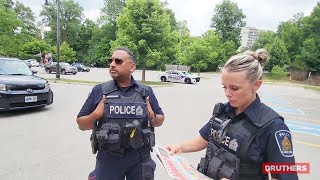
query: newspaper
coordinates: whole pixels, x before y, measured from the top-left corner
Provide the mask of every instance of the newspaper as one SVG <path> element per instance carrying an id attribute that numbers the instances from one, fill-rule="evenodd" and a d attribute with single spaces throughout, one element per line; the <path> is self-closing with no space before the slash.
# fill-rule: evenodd
<path id="1" fill-rule="evenodd" d="M 179 155 L 173 155 L 171 156 L 167 150 L 161 147 L 156 145 L 154 148 L 154 153 L 157 158 L 162 165 L 163 165 L 165 169 L 172 179 L 177 180 L 213 180 L 198 171 L 192 166 L 191 166 L 189 162 Z"/>

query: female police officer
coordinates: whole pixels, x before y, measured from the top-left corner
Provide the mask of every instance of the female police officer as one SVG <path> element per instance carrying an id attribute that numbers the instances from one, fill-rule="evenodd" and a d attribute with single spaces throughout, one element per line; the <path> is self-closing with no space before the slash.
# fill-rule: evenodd
<path id="1" fill-rule="evenodd" d="M 292 144 L 291 135 L 288 128 L 280 115 L 267 106 L 261 103 L 256 91 L 261 87 L 263 70 L 261 66 L 267 59 L 267 53 L 263 48 L 254 52 L 249 52 L 231 57 L 225 64 L 222 70 L 222 83 L 228 103 L 224 104 L 220 103 L 216 105 L 213 111 L 213 116 L 207 124 L 199 130 L 200 135 L 194 139 L 180 144 L 167 146 L 166 149 L 172 154 L 177 154 L 189 152 L 195 152 L 207 148 L 206 155 L 201 161 L 198 166 L 198 170 L 212 178 L 216 179 L 266 179 L 269 175 L 262 172 L 262 163 L 267 162 L 294 163 L 293 149 Z M 271 174 L 271 179 L 287 179 L 293 180 L 298 179 L 296 174 Z"/>
<path id="2" fill-rule="evenodd" d="M 134 80 L 132 74 L 136 68 L 135 60 L 131 51 L 125 48 L 117 48 L 107 62 L 109 65 L 109 72 L 113 80 L 95 86 L 80 111 L 77 117 L 77 122 L 81 130 L 89 130 L 93 128 L 93 122 L 98 121 L 97 133 L 93 133 L 92 140 L 96 139 L 98 146 L 98 152 L 95 171 L 91 173 L 89 179 L 104 180 L 121 180 L 126 178 L 128 180 L 153 180 L 154 176 L 155 164 L 150 155 L 152 133 L 149 127 L 150 123 L 154 127 L 161 126 L 164 120 L 164 115 L 152 90 L 152 88 Z M 96 153 L 96 143 L 93 143 L 93 152 Z M 148 123 L 147 118 L 152 120 Z"/>

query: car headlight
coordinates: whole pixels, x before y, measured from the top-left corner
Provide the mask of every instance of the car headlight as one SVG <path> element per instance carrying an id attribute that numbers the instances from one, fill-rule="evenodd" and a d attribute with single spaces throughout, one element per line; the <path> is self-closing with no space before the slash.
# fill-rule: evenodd
<path id="1" fill-rule="evenodd" d="M 51 84 L 47 83 L 45 85 L 45 90 L 50 90 L 50 85 Z"/>
<path id="2" fill-rule="evenodd" d="M 7 86 L 4 84 L 0 84 L 0 91 L 7 91 Z"/>

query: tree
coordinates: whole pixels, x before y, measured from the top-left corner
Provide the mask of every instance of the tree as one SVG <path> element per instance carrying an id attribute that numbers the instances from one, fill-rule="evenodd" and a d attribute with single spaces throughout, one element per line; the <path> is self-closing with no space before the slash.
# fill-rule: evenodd
<path id="1" fill-rule="evenodd" d="M 241 28 L 245 26 L 246 24 L 244 20 L 246 17 L 243 13 L 241 9 L 238 8 L 237 4 L 232 2 L 229 0 L 223 0 L 223 2 L 219 4 L 215 7 L 215 13 L 211 19 L 212 23 L 211 22 L 211 27 L 215 29 L 221 37 L 222 43 L 224 43 L 228 41 L 233 41 L 237 47 L 241 46 L 240 45 L 240 38 Z"/>
<path id="2" fill-rule="evenodd" d="M 40 31 L 37 27 L 35 23 L 35 18 L 34 14 L 30 8 L 31 7 L 27 7 L 23 4 L 19 2 L 15 2 L 17 3 L 14 6 L 14 10 L 16 14 L 17 19 L 19 19 L 24 23 L 20 24 L 22 25 L 22 30 L 21 34 L 24 34 L 24 38 L 25 42 L 29 41 L 33 38 L 40 38 Z"/>
<path id="3" fill-rule="evenodd" d="M 111 24 L 112 26 L 116 26 L 116 22 L 117 18 L 118 17 L 120 12 L 122 11 L 126 4 L 126 0 L 104 0 L 104 5 L 101 11 L 102 17 L 101 15 L 100 22 L 101 20 L 103 24 Z"/>
<path id="4" fill-rule="evenodd" d="M 302 23 L 301 21 L 303 17 L 303 14 L 299 13 L 301 14 L 296 14 L 292 19 L 286 22 L 281 23 L 281 24 L 278 28 L 277 33 L 278 31 L 279 36 L 285 43 L 286 48 L 287 48 L 290 60 L 292 62 L 294 61 L 295 57 L 299 51 L 299 49 L 302 45 L 304 38 L 304 33 L 302 29 Z"/>
<path id="5" fill-rule="evenodd" d="M 271 57 L 269 61 L 267 61 L 265 68 L 267 71 L 271 71 L 274 66 L 278 66 L 282 67 L 290 64 L 290 60 L 288 54 L 288 52 L 283 41 L 278 37 L 276 37 L 270 47 L 267 46 L 267 50 L 270 54 Z"/>
<path id="6" fill-rule="evenodd" d="M 252 50 L 254 51 L 261 48 L 266 48 L 267 43 L 268 44 L 272 44 L 275 37 L 276 37 L 276 33 L 275 33 L 272 31 L 263 31 L 261 32 L 260 32 L 258 37 L 254 44 L 253 43 Z"/>
<path id="7" fill-rule="evenodd" d="M 26 42 L 26 43 L 22 45 L 19 57 L 23 59 L 30 59 L 35 57 L 33 56 L 41 52 L 43 56 L 45 52 L 49 52 L 50 51 L 52 47 L 48 44 L 42 40 L 34 39 L 29 42 Z"/>
<path id="8" fill-rule="evenodd" d="M 91 20 L 87 19 L 85 19 L 85 21 L 80 25 L 80 29 L 76 38 L 75 44 L 73 49 L 77 52 L 77 57 L 78 61 L 85 62 L 89 63 L 90 55 L 91 40 L 94 35 L 93 32 L 94 34 L 95 29 L 99 28 L 97 24 Z"/>
<path id="9" fill-rule="evenodd" d="M 195 39 L 188 47 L 185 53 L 186 58 L 187 56 L 185 64 L 190 66 L 196 69 L 197 72 L 200 73 L 201 69 L 206 69 L 208 66 L 208 62 L 210 59 L 210 54 L 207 52 L 210 52 L 210 48 L 203 38 L 198 37 L 200 38 Z"/>
<path id="10" fill-rule="evenodd" d="M 63 42 L 60 47 L 60 62 L 64 62 L 73 63 L 75 61 L 76 57 L 76 53 L 70 46 L 67 42 Z M 52 49 L 53 55 L 53 59 L 56 59 L 56 47 L 53 47 Z"/>
<path id="11" fill-rule="evenodd" d="M 0 0 L 0 40 L 0 55 L 3 56 L 8 56 L 17 57 L 18 55 L 19 50 L 19 46 L 16 45 L 19 44 L 19 33 L 16 29 L 21 26 L 22 23 L 21 20 L 17 19 L 14 10 L 10 7 L 14 6 L 10 3 L 12 1 Z"/>
<path id="12" fill-rule="evenodd" d="M 310 39 L 306 39 L 303 43 L 303 47 L 300 50 L 300 54 L 296 56 L 299 63 L 299 60 L 304 62 L 308 71 L 320 73 L 320 53 L 319 46 L 317 46 L 316 41 L 316 40 L 312 38 L 308 38 Z"/>
<path id="13" fill-rule="evenodd" d="M 271 72 L 272 76 L 273 77 L 279 81 L 281 78 L 285 77 L 288 73 L 286 70 L 287 66 L 285 66 L 281 67 L 277 65 L 273 67 Z"/>
<path id="14" fill-rule="evenodd" d="M 117 20 L 117 26 L 118 28 L 116 41 L 112 41 L 112 47 L 125 46 L 131 49 L 134 53 L 138 63 L 143 70 L 142 77 L 142 81 L 145 81 L 145 71 L 147 67 L 151 67 L 168 58 L 167 57 L 165 52 L 170 50 L 174 46 L 177 44 L 177 40 L 175 40 L 175 35 L 171 33 L 170 20 L 169 16 L 161 5 L 159 0 L 128 0 L 126 6 L 120 14 Z"/>
<path id="15" fill-rule="evenodd" d="M 77 3 L 72 0 L 61 0 L 60 11 L 60 18 L 61 32 L 60 36 L 61 38 L 61 42 L 65 42 L 66 41 L 71 47 L 75 47 L 77 37 L 80 29 L 80 25 L 83 18 L 83 8 Z M 42 18 L 42 22 L 44 26 L 49 26 L 51 29 L 51 31 L 45 33 L 45 39 L 49 39 L 48 40 L 52 46 L 56 44 L 57 24 L 57 16 L 56 3 L 51 3 L 47 6 L 43 6 L 43 9 L 41 10 L 40 15 Z"/>

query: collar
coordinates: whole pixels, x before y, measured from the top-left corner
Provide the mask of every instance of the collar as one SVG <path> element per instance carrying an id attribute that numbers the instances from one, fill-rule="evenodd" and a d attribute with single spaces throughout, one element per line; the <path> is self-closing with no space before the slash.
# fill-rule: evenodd
<path id="1" fill-rule="evenodd" d="M 225 110 L 232 120 L 233 119 L 238 120 L 236 119 L 241 119 L 245 116 L 249 118 L 251 121 L 255 120 L 258 116 L 258 108 L 260 107 L 261 101 L 258 95 L 257 95 L 255 100 L 242 112 L 240 114 L 236 115 L 235 108 L 232 107 L 229 102 L 226 105 Z"/>
<path id="2" fill-rule="evenodd" d="M 132 77 L 134 76 L 131 76 L 131 82 L 129 86 L 128 87 L 136 86 L 137 84 L 136 80 Z M 113 80 L 115 84 L 115 86 L 118 88 L 122 88 L 118 86 L 118 82 L 115 80 Z"/>

